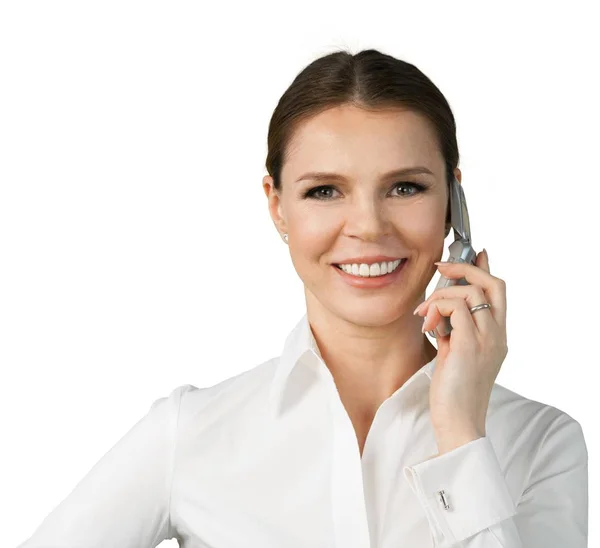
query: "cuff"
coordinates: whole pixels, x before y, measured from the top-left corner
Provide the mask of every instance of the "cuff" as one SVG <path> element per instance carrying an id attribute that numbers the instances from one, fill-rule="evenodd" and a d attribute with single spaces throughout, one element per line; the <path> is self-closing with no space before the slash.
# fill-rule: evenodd
<path id="1" fill-rule="evenodd" d="M 435 537 L 440 539 L 440 534 L 448 541 L 459 542 L 487 528 L 516 514 L 517 510 L 509 491 L 501 468 L 495 452 L 488 437 L 483 436 L 440 456 L 435 456 L 412 466 L 407 466 L 403 469 L 405 477 L 424 508 Z"/>

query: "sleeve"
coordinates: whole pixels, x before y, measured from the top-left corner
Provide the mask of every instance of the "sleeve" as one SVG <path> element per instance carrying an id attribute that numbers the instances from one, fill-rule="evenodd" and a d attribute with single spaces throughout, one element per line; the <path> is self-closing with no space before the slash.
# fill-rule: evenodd
<path id="1" fill-rule="evenodd" d="M 516 505 L 513 501 L 495 452 L 487 436 L 474 440 L 447 453 L 404 468 L 404 475 L 420 501 L 429 522 L 435 548 L 461 547 L 468 548 L 587 548 L 588 530 L 588 453 L 581 425 L 564 412 L 552 422 L 533 459 L 530 476 Z"/>
<path id="2" fill-rule="evenodd" d="M 65 499 L 60 502 L 38 527 L 34 534 L 16 548 L 105 548 L 109 546 L 123 548 L 150 548 L 173 536 L 170 520 L 170 496 L 179 412 L 182 397 L 191 385 L 184 385 L 176 388 L 167 396 L 155 400 L 146 414 L 107 452 L 79 482 Z"/>

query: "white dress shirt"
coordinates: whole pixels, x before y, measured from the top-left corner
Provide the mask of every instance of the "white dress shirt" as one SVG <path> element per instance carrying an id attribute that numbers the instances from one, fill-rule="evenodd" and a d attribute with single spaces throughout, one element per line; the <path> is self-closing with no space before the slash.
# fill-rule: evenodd
<path id="1" fill-rule="evenodd" d="M 180 386 L 153 403 L 147 413 L 96 464 L 19 548 L 153 548 L 165 539 L 176 538 L 182 548 L 413 548 L 458 546 L 472 548 L 587 548 L 588 520 L 587 448 L 580 424 L 561 410 L 526 398 L 495 383 L 486 422 L 486 436 L 439 456 L 430 420 L 428 394 L 435 359 L 425 365 L 378 407 L 361 456 L 354 428 L 339 397 L 332 375 L 322 360 L 305 314 L 288 336 L 281 355 L 210 387 Z"/>

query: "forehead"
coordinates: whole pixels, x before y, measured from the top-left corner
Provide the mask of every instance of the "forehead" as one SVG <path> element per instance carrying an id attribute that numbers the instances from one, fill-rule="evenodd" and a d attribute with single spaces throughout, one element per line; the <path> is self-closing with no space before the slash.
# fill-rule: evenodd
<path id="1" fill-rule="evenodd" d="M 417 164 L 439 169 L 443 162 L 435 132 L 430 122 L 421 114 L 405 109 L 390 109 L 383 111 L 368 111 L 348 104 L 326 110 L 302 122 L 296 129 L 289 143 L 284 168 L 290 176 L 298 170 L 309 169 L 351 170 L 359 165 L 364 169 L 372 168 L 383 171 Z"/>

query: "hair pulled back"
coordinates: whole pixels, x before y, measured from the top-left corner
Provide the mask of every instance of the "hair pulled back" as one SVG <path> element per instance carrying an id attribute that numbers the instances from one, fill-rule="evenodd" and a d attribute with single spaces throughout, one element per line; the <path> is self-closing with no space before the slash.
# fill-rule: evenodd
<path id="1" fill-rule="evenodd" d="M 350 104 L 363 109 L 378 111 L 397 108 L 407 109 L 420 113 L 430 122 L 435 132 L 446 167 L 446 180 L 449 187 L 459 160 L 455 120 L 449 104 L 442 93 L 430 79 L 414 65 L 374 49 L 367 49 L 354 54 L 344 50 L 334 52 L 315 59 L 299 73 L 281 97 L 273 113 L 268 128 L 266 168 L 274 183 L 274 189 L 281 191 L 281 173 L 290 141 L 296 128 L 305 120 L 330 108 L 346 104 Z"/>

